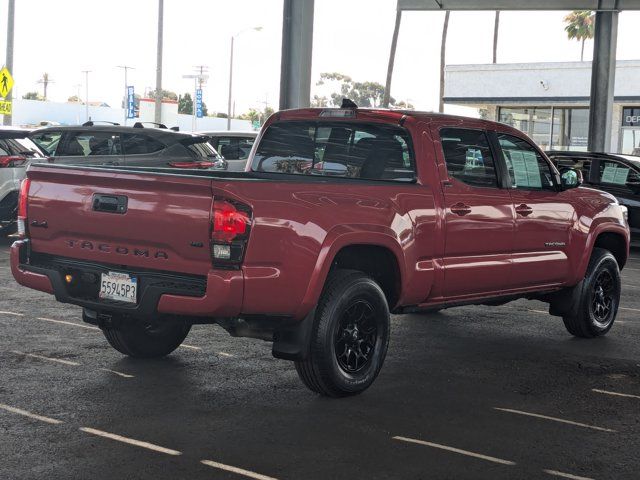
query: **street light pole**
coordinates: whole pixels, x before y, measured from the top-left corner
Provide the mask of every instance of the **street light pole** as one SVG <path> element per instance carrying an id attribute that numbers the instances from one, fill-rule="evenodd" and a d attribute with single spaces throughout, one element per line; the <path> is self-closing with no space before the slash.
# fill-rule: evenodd
<path id="1" fill-rule="evenodd" d="M 85 75 L 85 110 L 86 120 L 84 121 L 89 121 L 89 82 L 89 76 L 90 70 L 84 70 L 82 71 Z"/>
<path id="2" fill-rule="evenodd" d="M 124 70 L 124 100 L 123 104 L 124 110 L 124 124 L 126 127 L 128 117 L 127 113 L 128 107 L 127 109 L 128 101 L 128 82 L 127 75 L 129 69 L 136 69 L 133 67 L 125 65 L 121 66 L 117 66 L 116 68 L 120 68 Z"/>
<path id="3" fill-rule="evenodd" d="M 162 115 L 162 69 L 163 45 L 163 12 L 164 0 L 158 0 L 158 17 L 157 40 L 157 53 L 156 76 L 156 91 L 154 121 L 157 123 L 161 123 Z"/>
<path id="4" fill-rule="evenodd" d="M 227 130 L 229 131 L 231 128 L 231 120 L 232 94 L 233 70 L 233 64 L 234 42 L 234 36 L 231 37 L 230 59 L 229 76 L 228 99 L 228 105 Z"/>
<path id="5" fill-rule="evenodd" d="M 13 61 L 14 39 L 14 30 L 15 8 L 15 0 L 9 0 L 8 7 L 7 37 L 6 44 L 6 62 L 5 64 L 8 70 L 13 74 Z M 4 115 L 3 125 L 12 125 L 12 115 Z M 12 97 L 12 93 L 10 91 L 5 98 L 6 101 L 11 101 Z"/>
<path id="6" fill-rule="evenodd" d="M 230 58 L 229 67 L 229 76 L 228 99 L 228 107 L 227 130 L 231 130 L 232 105 L 233 101 L 232 100 L 233 71 L 234 47 L 234 42 L 235 38 L 244 33 L 251 30 L 258 32 L 262 30 L 262 26 L 258 26 L 240 32 L 236 34 L 231 36 Z"/>

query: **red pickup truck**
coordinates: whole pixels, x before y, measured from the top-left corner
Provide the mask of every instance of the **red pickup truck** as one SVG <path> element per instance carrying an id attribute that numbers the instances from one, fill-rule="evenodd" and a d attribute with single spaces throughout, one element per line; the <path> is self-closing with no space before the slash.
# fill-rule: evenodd
<path id="1" fill-rule="evenodd" d="M 550 314 L 562 317 L 569 333 L 583 338 L 607 334 L 614 322 L 620 299 L 620 272 L 628 258 L 629 232 L 625 209 L 611 195 L 580 186 L 580 173 L 570 169 L 559 172 L 524 134 L 503 124 L 426 112 L 344 109 L 295 109 L 274 114 L 265 125 L 254 146 L 245 172 L 184 171 L 127 167 L 75 167 L 36 164 L 29 169 L 19 198 L 19 222 L 22 238 L 11 247 L 12 274 L 20 284 L 55 295 L 58 301 L 83 306 L 83 320 L 99 326 L 114 349 L 133 357 L 156 357 L 168 354 L 180 345 L 194 323 L 219 324 L 233 335 L 272 340 L 274 357 L 293 360 L 301 380 L 313 391 L 330 397 L 357 394 L 371 385 L 381 368 L 388 348 L 390 313 L 429 311 L 466 304 L 498 305 L 521 297 L 549 302 Z"/>

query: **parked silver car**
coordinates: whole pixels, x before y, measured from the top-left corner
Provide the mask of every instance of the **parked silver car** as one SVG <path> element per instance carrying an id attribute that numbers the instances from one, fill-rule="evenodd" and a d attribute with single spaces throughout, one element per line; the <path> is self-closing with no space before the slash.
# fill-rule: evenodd
<path id="1" fill-rule="evenodd" d="M 12 127 L 0 127 L 0 235 L 5 235 L 13 232 L 15 225 L 19 190 L 21 181 L 25 177 L 26 167 L 33 161 L 46 161 L 46 157 L 40 148 L 28 138 L 29 130 Z"/>

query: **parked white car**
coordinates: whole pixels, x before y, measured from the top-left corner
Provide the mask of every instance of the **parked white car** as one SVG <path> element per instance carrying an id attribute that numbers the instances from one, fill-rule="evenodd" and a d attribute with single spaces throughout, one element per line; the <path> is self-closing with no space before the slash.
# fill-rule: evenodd
<path id="1" fill-rule="evenodd" d="M 28 137 L 30 130 L 12 127 L 0 127 L 0 236 L 12 233 L 15 227 L 19 189 L 21 181 L 25 176 L 26 168 L 31 162 L 46 161 L 46 157 L 42 150 L 32 141 Z"/>
<path id="2" fill-rule="evenodd" d="M 204 132 L 199 132 L 199 134 L 210 138 L 210 142 L 219 154 L 227 160 L 228 164 L 228 171 L 244 171 L 248 157 L 257 136 L 257 132 L 247 131 L 208 131 Z"/>

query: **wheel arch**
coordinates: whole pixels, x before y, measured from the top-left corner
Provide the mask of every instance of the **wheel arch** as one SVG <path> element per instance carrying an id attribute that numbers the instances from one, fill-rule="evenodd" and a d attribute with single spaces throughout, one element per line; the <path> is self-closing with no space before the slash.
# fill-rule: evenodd
<path id="1" fill-rule="evenodd" d="M 379 282 L 387 298 L 390 310 L 396 306 L 402 297 L 403 287 L 403 281 L 406 277 L 404 252 L 394 232 L 388 229 L 370 226 L 362 226 L 355 232 L 353 228 L 345 227 L 339 227 L 329 232 L 322 247 L 310 282 L 303 300 L 295 316 L 299 319 L 304 318 L 307 314 L 317 303 L 329 274 L 332 268 L 346 268 L 360 270 L 370 275 Z"/>

